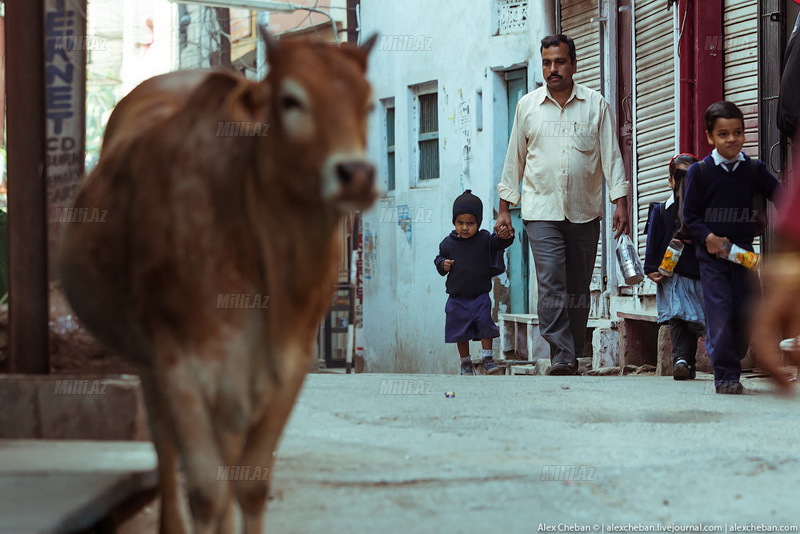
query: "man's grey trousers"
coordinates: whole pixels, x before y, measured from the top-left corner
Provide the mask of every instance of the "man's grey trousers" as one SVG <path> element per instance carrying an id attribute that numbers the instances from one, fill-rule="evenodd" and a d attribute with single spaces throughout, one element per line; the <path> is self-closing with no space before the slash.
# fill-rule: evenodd
<path id="1" fill-rule="evenodd" d="M 538 285 L 538 313 L 540 333 L 550 346 L 551 364 L 567 363 L 577 370 L 577 356 L 582 353 L 590 307 L 590 284 L 599 240 L 600 218 L 586 223 L 574 223 L 567 221 L 524 221 L 525 227 L 534 260 Z"/>

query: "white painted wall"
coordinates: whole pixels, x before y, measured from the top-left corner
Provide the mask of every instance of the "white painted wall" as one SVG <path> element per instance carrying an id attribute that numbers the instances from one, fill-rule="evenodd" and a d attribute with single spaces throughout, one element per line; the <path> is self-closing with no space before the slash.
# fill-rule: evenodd
<path id="1" fill-rule="evenodd" d="M 440 242 L 452 229 L 452 202 L 467 187 L 484 201 L 483 228 L 491 231 L 498 200 L 496 189 L 507 147 L 507 117 L 505 85 L 500 71 L 527 65 L 529 91 L 541 82 L 539 42 L 553 27 L 551 1 L 530 1 L 527 31 L 510 35 L 492 36 L 493 2 L 465 2 L 461 0 L 439 0 L 433 8 L 428 0 L 363 0 L 360 24 L 362 37 L 377 31 L 381 36 L 413 36 L 410 41 L 424 44 L 424 50 L 387 50 L 380 40 L 370 59 L 369 77 L 372 83 L 377 107 L 372 117 L 369 137 L 370 153 L 379 166 L 379 175 L 385 189 L 386 173 L 384 99 L 393 98 L 396 112 L 396 190 L 385 194 L 364 217 L 365 233 L 374 237 L 372 256 L 365 256 L 364 303 L 364 327 L 357 344 L 364 346 L 367 372 L 455 373 L 459 367 L 455 344 L 444 344 L 445 279 L 437 273 L 433 263 Z M 438 83 L 439 115 L 440 179 L 416 184 L 416 118 L 411 86 L 433 81 Z M 404 204 L 413 210 L 410 238 L 398 225 L 395 208 Z M 469 142 L 461 129 L 460 105 L 469 104 L 468 126 Z M 482 130 L 478 131 L 476 106 L 481 106 Z M 478 356 L 479 343 L 472 343 L 472 356 Z M 495 283 L 506 283 L 505 276 L 495 279 Z M 469 146 L 469 158 L 464 158 L 467 142 Z"/>

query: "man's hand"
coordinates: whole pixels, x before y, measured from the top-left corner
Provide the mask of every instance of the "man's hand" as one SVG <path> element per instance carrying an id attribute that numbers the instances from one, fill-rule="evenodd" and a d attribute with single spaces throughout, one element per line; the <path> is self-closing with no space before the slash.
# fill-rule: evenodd
<path id="1" fill-rule="evenodd" d="M 454 260 L 450 259 L 446 259 L 445 261 L 444 259 L 443 265 L 442 267 L 444 271 L 448 272 L 451 270 L 453 263 L 454 265 Z"/>
<path id="2" fill-rule="evenodd" d="M 726 258 L 728 254 L 723 243 L 729 242 L 729 238 L 716 236 L 714 233 L 710 233 L 706 238 L 705 243 L 707 250 L 710 255 L 715 256 L 722 259 Z"/>
<path id="3" fill-rule="evenodd" d="M 616 208 L 613 215 L 612 224 L 612 230 L 616 232 L 615 236 L 615 240 L 619 238 L 624 233 L 629 235 L 630 232 L 627 203 L 627 197 L 620 197 L 614 201 Z"/>
<path id="4" fill-rule="evenodd" d="M 513 227 L 507 225 L 503 225 L 498 229 L 496 229 L 496 233 L 498 237 L 502 239 L 506 239 L 513 238 L 515 234 Z"/>
<path id="5" fill-rule="evenodd" d="M 509 202 L 502 199 L 499 202 L 499 208 L 495 226 L 495 232 L 499 237 L 504 238 L 508 238 L 501 235 L 501 230 L 504 226 L 512 229 L 512 236 L 513 234 L 513 227 L 511 221 L 509 210 Z"/>
<path id="6" fill-rule="evenodd" d="M 661 273 L 657 271 L 647 274 L 647 275 L 652 281 L 656 283 L 660 283 L 665 277 L 666 276 Z"/>

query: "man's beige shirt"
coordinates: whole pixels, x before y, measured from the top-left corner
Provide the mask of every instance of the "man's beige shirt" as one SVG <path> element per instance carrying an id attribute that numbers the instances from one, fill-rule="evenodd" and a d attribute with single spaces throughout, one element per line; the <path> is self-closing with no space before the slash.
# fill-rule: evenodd
<path id="1" fill-rule="evenodd" d="M 499 197 L 517 206 L 522 198 L 521 215 L 524 220 L 539 220 L 560 221 L 566 219 L 575 223 L 585 223 L 603 215 L 601 189 L 605 175 L 611 201 L 627 195 L 629 182 L 625 180 L 623 163 L 618 143 L 614 118 L 608 104 L 601 94 L 575 82 L 572 92 L 563 108 L 552 98 L 546 85 L 525 95 L 518 103 L 502 175 L 498 188 Z M 518 191 L 522 179 L 522 196 Z"/>

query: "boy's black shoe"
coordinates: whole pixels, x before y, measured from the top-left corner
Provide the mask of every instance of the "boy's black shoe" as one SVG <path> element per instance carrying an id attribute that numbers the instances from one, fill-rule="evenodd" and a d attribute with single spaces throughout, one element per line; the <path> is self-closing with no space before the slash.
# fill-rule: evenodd
<path id="1" fill-rule="evenodd" d="M 673 372 L 673 376 L 674 380 L 686 380 L 695 379 L 696 375 L 696 371 L 693 366 L 689 366 L 685 360 L 678 360 L 675 364 Z"/>
<path id="2" fill-rule="evenodd" d="M 575 370 L 572 365 L 564 362 L 558 362 L 551 366 L 548 374 L 552 376 L 568 376 L 576 374 Z"/>
<path id="3" fill-rule="evenodd" d="M 745 389 L 741 383 L 739 382 L 728 381 L 716 386 L 716 394 L 744 394 Z"/>
<path id="4" fill-rule="evenodd" d="M 476 374 L 472 362 L 470 361 L 471 362 L 462 363 L 461 365 L 460 374 L 463 375 L 474 375 Z"/>

